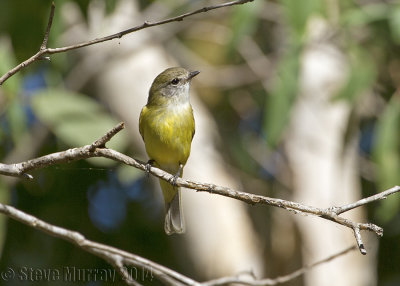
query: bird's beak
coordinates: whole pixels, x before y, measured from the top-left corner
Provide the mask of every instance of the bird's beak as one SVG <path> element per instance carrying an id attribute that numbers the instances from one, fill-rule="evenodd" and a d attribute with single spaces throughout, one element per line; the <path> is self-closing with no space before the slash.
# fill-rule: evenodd
<path id="1" fill-rule="evenodd" d="M 190 80 L 194 77 L 200 73 L 200 71 L 191 71 L 189 74 L 188 78 L 186 79 L 189 80 Z"/>

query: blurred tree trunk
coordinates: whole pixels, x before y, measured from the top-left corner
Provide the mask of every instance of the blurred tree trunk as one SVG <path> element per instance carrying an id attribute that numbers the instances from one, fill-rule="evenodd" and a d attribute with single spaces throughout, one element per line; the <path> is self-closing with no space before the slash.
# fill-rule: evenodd
<path id="1" fill-rule="evenodd" d="M 344 204 L 355 201 L 361 198 L 357 160 L 358 140 L 357 133 L 351 138 L 345 138 L 351 111 L 351 103 L 343 100 L 334 100 L 335 96 L 347 79 L 349 68 L 344 54 L 325 36 L 332 32 L 323 19 L 311 19 L 309 25 L 308 36 L 308 44 L 302 56 L 301 61 L 299 92 L 292 114 L 290 126 L 286 140 L 286 148 L 290 166 L 293 173 L 294 200 L 303 203 L 320 207 L 326 207 Z M 374 244 L 369 241 L 368 256 L 363 256 L 359 253 L 352 253 L 309 272 L 305 276 L 306 285 L 342 285 L 376 285 Z M 355 242 L 352 232 L 346 229 L 324 221 L 296 216 L 303 242 L 303 258 L 306 263 L 310 263 L 320 258 L 344 249 Z M 347 215 L 356 221 L 364 221 L 365 213 L 359 208 Z"/>

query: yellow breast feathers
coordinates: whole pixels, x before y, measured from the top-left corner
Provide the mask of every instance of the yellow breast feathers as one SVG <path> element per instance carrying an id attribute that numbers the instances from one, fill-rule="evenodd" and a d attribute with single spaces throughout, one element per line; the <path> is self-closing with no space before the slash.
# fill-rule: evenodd
<path id="1" fill-rule="evenodd" d="M 145 106 L 142 110 L 139 125 L 140 132 L 146 144 L 146 150 L 151 159 L 155 160 L 160 166 L 173 165 L 178 167 L 182 163 L 184 166 L 190 154 L 191 143 L 195 130 L 195 124 L 191 105 L 188 103 L 174 108 L 150 106 Z"/>

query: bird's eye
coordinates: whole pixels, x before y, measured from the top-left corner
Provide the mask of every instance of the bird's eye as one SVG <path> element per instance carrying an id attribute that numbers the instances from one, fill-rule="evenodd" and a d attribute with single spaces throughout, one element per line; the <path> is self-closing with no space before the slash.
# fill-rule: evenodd
<path id="1" fill-rule="evenodd" d="M 171 84 L 176 85 L 178 84 L 180 80 L 178 78 L 174 78 L 171 82 Z"/>

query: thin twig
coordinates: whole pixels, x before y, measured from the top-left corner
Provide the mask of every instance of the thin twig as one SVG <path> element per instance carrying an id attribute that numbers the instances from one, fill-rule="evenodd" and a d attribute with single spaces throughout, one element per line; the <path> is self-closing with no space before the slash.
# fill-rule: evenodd
<path id="1" fill-rule="evenodd" d="M 237 277 L 239 276 L 225 277 L 221 278 L 212 280 L 202 283 L 202 286 L 212 286 L 225 285 L 236 284 L 254 286 L 263 286 L 276 285 L 288 282 L 302 275 L 311 269 L 323 264 L 331 261 L 350 252 L 355 250 L 356 248 L 355 246 L 351 246 L 337 253 L 326 258 L 297 270 L 287 275 L 277 277 L 273 279 L 260 279 L 262 280 L 251 279 L 247 277 Z"/>
<path id="2" fill-rule="evenodd" d="M 254 1 L 255 0 L 237 0 L 216 5 L 208 6 L 198 9 L 194 11 L 182 14 L 178 16 L 154 22 L 146 21 L 142 24 L 111 35 L 72 45 L 58 48 L 47 48 L 47 43 L 53 19 L 55 6 L 53 2 L 47 28 L 43 42 L 41 47 L 37 53 L 7 72 L 7 73 L 0 77 L 0 86 L 9 78 L 27 66 L 40 59 L 43 59 L 45 55 L 60 53 L 85 47 L 108 41 L 115 39 L 119 39 L 125 35 L 147 28 L 161 25 L 173 22 L 181 21 L 188 17 L 198 14 L 221 8 L 237 5 L 239 5 Z"/>
<path id="3" fill-rule="evenodd" d="M 386 199 L 389 195 L 399 192 L 399 186 L 396 186 L 382 192 L 360 200 L 354 203 L 348 204 L 344 206 L 339 207 L 335 207 L 333 208 L 336 214 L 340 214 L 372 202 L 375 201 Z"/>
<path id="4" fill-rule="evenodd" d="M 91 154 L 95 149 L 101 147 L 105 147 L 105 145 L 110 139 L 124 128 L 124 123 L 120 122 L 103 136 L 95 141 L 91 144 L 78 148 L 69 149 L 65 151 L 54 153 L 30 160 L 17 164 L 4 164 L 0 163 L 0 174 L 10 176 L 23 176 L 33 180 L 33 177 L 29 174 L 27 174 L 28 171 L 59 163 L 63 163 L 73 161 L 94 157 L 102 157 L 97 154 Z"/>
<path id="5" fill-rule="evenodd" d="M 48 49 L 47 53 L 51 54 L 63 52 L 92 45 L 111 40 L 115 39 L 119 39 L 128 34 L 147 28 L 161 25 L 173 22 L 182 21 L 186 18 L 197 14 L 206 12 L 220 8 L 244 4 L 255 0 L 239 0 L 211 6 L 207 6 L 188 13 L 182 14 L 178 16 L 154 22 L 146 21 L 142 24 L 108 36 L 94 39 L 90 41 L 83 42 L 78 44 L 68 46 L 60 48 Z"/>
<path id="6" fill-rule="evenodd" d="M 104 135 L 91 144 L 90 151 L 94 151 L 96 148 L 105 147 L 105 144 L 115 135 L 123 129 L 124 129 L 125 125 L 124 122 L 121 122 L 118 124 L 109 131 Z"/>
<path id="7" fill-rule="evenodd" d="M 48 23 L 44 37 L 42 44 L 40 48 L 40 50 L 45 50 L 47 47 L 49 37 L 52 24 L 54 16 L 55 10 L 55 5 L 54 0 L 51 5 L 51 9 L 49 18 Z"/>
<path id="8" fill-rule="evenodd" d="M 353 231 L 359 249 L 362 254 L 366 254 L 360 231 L 365 230 L 373 232 L 379 236 L 383 236 L 383 229 L 375 224 L 354 222 L 339 215 L 343 213 L 360 206 L 376 201 L 380 200 L 400 191 L 400 187 L 396 186 L 388 190 L 353 203 L 339 207 L 323 208 L 319 208 L 281 199 L 252 194 L 217 185 L 186 180 L 177 177 L 176 184 L 181 187 L 184 187 L 198 191 L 203 191 L 232 198 L 253 205 L 259 204 L 272 206 L 299 213 L 316 216 L 339 224 L 349 228 Z M 0 174 L 10 176 L 34 178 L 26 172 L 57 164 L 95 157 L 102 157 L 117 161 L 144 171 L 148 171 L 155 176 L 168 182 L 172 180 L 174 176 L 154 166 L 148 168 L 146 163 L 135 159 L 112 149 L 106 148 L 104 145 L 124 127 L 124 123 L 120 123 L 90 145 L 50 154 L 24 162 L 13 164 L 0 164 Z"/>

